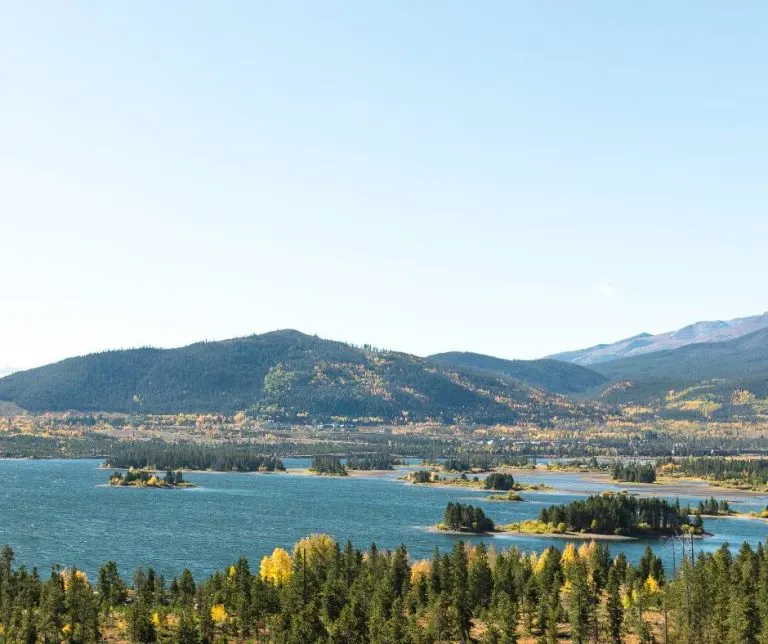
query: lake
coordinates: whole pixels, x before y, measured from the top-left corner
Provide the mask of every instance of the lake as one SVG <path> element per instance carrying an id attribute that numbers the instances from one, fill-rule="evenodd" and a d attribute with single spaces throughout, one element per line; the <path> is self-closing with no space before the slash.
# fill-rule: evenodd
<path id="1" fill-rule="evenodd" d="M 295 473 L 253 474 L 188 473 L 185 479 L 201 486 L 195 489 L 161 490 L 108 487 L 109 471 L 99 470 L 99 460 L 0 460 L 0 544 L 9 543 L 16 553 L 18 562 L 38 567 L 43 575 L 52 564 L 77 565 L 93 577 L 100 564 L 114 558 L 125 577 L 139 565 L 152 565 L 168 578 L 187 567 L 198 577 L 223 568 L 244 554 L 255 570 L 261 557 L 278 545 L 290 549 L 297 540 L 312 533 L 326 532 L 343 543 L 349 538 L 355 547 L 366 548 L 374 541 L 379 548 L 393 548 L 404 542 L 413 558 L 430 557 L 435 546 L 448 550 L 459 537 L 431 532 L 427 529 L 440 521 L 447 501 L 478 503 L 498 525 L 535 517 L 544 505 L 567 502 L 604 489 L 624 489 L 632 486 L 601 483 L 577 473 L 532 472 L 518 476 L 521 481 L 545 483 L 567 492 L 523 492 L 526 503 L 484 502 L 485 491 L 409 485 L 397 480 L 402 471 L 375 477 L 318 477 Z M 694 548 L 712 551 L 726 541 L 736 548 L 745 540 L 754 545 L 768 537 L 768 524 L 759 520 L 705 519 L 705 528 L 715 536 L 695 541 Z M 508 535 L 461 539 L 495 545 L 498 549 L 515 546 L 524 550 L 540 550 L 551 544 L 563 548 L 565 540 Z M 612 554 L 622 551 L 635 562 L 649 542 L 671 570 L 672 550 L 666 541 L 609 543 Z M 768 496 L 756 496 L 733 506 L 740 511 L 761 510 L 768 504 Z M 680 496 L 681 503 L 695 503 L 712 492 L 703 485 L 699 496 Z M 308 468 L 309 459 L 283 459 L 288 468 Z M 716 495 L 728 499 L 726 491 Z"/>

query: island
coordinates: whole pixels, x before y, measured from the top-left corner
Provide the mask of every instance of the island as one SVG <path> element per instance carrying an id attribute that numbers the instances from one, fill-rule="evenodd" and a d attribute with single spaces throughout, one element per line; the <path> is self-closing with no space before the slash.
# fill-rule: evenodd
<path id="1" fill-rule="evenodd" d="M 347 476 L 348 472 L 340 457 L 335 455 L 317 455 L 312 458 L 311 464 L 309 471 L 314 474 L 326 476 Z"/>
<path id="2" fill-rule="evenodd" d="M 114 472 L 110 477 L 109 482 L 110 486 L 125 487 L 140 487 L 158 489 L 167 489 L 194 488 L 199 486 L 184 480 L 182 472 L 170 470 L 161 478 L 152 470 L 130 468 L 125 474 L 118 472 Z"/>
<path id="3" fill-rule="evenodd" d="M 512 475 L 507 473 L 493 472 L 483 479 L 477 476 L 469 477 L 464 473 L 454 477 L 440 476 L 435 470 L 415 470 L 407 473 L 399 479 L 415 484 L 424 485 L 433 485 L 449 487 L 472 488 L 481 490 L 507 492 L 507 494 L 491 495 L 486 498 L 496 501 L 523 501 L 522 497 L 514 492 L 524 491 L 542 491 L 554 489 L 550 486 L 545 484 L 526 484 L 515 481 Z"/>
<path id="4" fill-rule="evenodd" d="M 384 471 L 393 470 L 395 465 L 401 465 L 405 462 L 386 453 L 372 453 L 364 456 L 358 455 L 349 455 L 347 459 L 346 469 L 350 470 L 369 471 Z"/>
<path id="5" fill-rule="evenodd" d="M 283 462 L 275 455 L 265 454 L 250 445 L 225 444 L 205 445 L 191 442 L 181 443 L 173 443 L 160 440 L 117 442 L 113 445 L 101 469 L 126 469 L 130 468 L 154 470 L 185 470 L 231 472 L 267 472 L 286 471 Z"/>
<path id="6" fill-rule="evenodd" d="M 438 530 L 461 533 L 482 534 L 490 533 L 495 531 L 495 524 L 484 512 L 480 507 L 476 507 L 459 503 L 449 502 L 445 509 L 443 522 L 436 526 Z"/>
<path id="7" fill-rule="evenodd" d="M 652 483 L 656 482 L 657 477 L 655 465 L 651 463 L 644 463 L 632 462 L 626 463 L 619 461 L 613 464 L 611 471 L 612 479 L 620 482 L 641 483 Z"/>
<path id="8" fill-rule="evenodd" d="M 673 504 L 661 498 L 640 498 L 623 493 L 604 493 L 566 504 L 550 506 L 541 510 L 538 518 L 504 526 L 504 531 L 521 534 L 558 535 L 586 538 L 655 538 L 683 534 L 704 535 L 701 514 L 695 513 L 692 518 L 688 507 L 681 507 L 678 500 Z"/>
<path id="9" fill-rule="evenodd" d="M 492 494 L 486 497 L 488 500 L 493 501 L 516 502 L 521 502 L 525 500 L 517 491 L 510 490 L 505 494 Z"/>
<path id="10" fill-rule="evenodd" d="M 738 514 L 731 509 L 727 500 L 720 500 L 710 497 L 711 498 L 699 502 L 698 507 L 694 512 L 704 516 L 738 516 Z"/>

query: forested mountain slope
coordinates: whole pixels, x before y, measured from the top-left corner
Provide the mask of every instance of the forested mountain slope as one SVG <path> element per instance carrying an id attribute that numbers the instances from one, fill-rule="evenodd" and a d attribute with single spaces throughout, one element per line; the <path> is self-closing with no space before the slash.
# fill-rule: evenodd
<path id="1" fill-rule="evenodd" d="M 768 376 L 768 329 L 763 329 L 751 334 L 727 341 L 690 344 L 677 349 L 665 351 L 593 365 L 592 369 L 612 380 L 657 380 L 661 379 L 685 383 L 714 379 L 739 380 L 757 378 L 764 378 Z"/>
<path id="2" fill-rule="evenodd" d="M 596 403 L 574 403 L 562 397 L 500 375 L 440 366 L 430 360 L 403 353 L 370 351 L 289 330 L 229 340 L 196 344 L 176 349 L 140 349 L 104 352 L 70 359 L 0 379 L 0 400 L 12 402 L 31 411 L 57 411 L 66 410 L 170 413 L 185 412 L 232 412 L 244 409 L 262 417 L 293 421 L 337 419 L 397 422 L 432 419 L 450 422 L 461 420 L 480 423 L 547 422 L 553 418 L 599 419 L 604 413 Z"/>
<path id="3" fill-rule="evenodd" d="M 663 415 L 689 417 L 762 419 L 768 417 L 768 328 L 727 342 L 693 344 L 677 349 L 592 366 L 613 382 L 597 394 L 600 399 L 612 403 L 653 403 Z"/>
<path id="4" fill-rule="evenodd" d="M 510 377 L 557 393 L 567 394 L 584 392 L 608 381 L 606 377 L 590 369 L 578 365 L 550 359 L 530 360 L 507 360 L 487 355 L 468 352 L 448 352 L 429 356 L 429 359 L 447 367 L 467 369 Z"/>

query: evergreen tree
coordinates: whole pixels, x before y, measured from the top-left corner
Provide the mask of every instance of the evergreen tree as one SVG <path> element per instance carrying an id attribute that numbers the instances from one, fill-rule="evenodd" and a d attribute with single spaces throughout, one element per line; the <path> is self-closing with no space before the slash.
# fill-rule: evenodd
<path id="1" fill-rule="evenodd" d="M 608 574 L 608 579 L 606 589 L 607 594 L 606 603 L 606 609 L 608 621 L 607 629 L 610 640 L 613 644 L 622 644 L 622 637 L 623 609 L 621 602 L 619 578 L 620 574 L 615 566 L 612 566 Z"/>

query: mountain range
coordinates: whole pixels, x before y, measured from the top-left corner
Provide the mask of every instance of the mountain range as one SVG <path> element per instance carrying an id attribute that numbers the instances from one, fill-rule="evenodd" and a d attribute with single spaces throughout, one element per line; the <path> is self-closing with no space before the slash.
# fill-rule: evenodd
<path id="1" fill-rule="evenodd" d="M 558 419 L 598 422 L 628 403 L 644 406 L 655 415 L 679 418 L 768 418 L 768 314 L 719 323 L 697 323 L 673 333 L 640 337 L 659 340 L 639 353 L 624 346 L 624 357 L 607 358 L 607 345 L 563 355 L 593 360 L 588 367 L 564 359 L 510 360 L 469 352 L 449 352 L 422 357 L 394 351 L 376 351 L 286 330 L 216 342 L 205 342 L 174 349 L 143 348 L 95 353 L 0 377 L 0 401 L 34 412 L 72 410 L 135 413 L 232 413 L 245 409 L 257 417 L 292 422 L 337 420 L 357 423 L 425 421 L 491 423 L 549 423 Z M 603 351 L 599 359 L 588 351 Z"/>
<path id="2" fill-rule="evenodd" d="M 310 336 L 291 329 L 218 342 L 199 343 L 176 349 L 145 348 L 96 353 L 9 375 L 0 380 L 0 401 L 8 401 L 30 411 L 110 411 L 131 413 L 232 412 L 245 409 L 260 417 L 289 421 L 343 419 L 356 422 L 399 422 L 429 420 L 489 423 L 545 422 L 554 417 L 600 418 L 604 413 L 598 403 L 574 403 L 559 392 L 582 391 L 605 378 L 579 366 L 547 361 L 544 368 L 536 361 L 518 361 L 515 378 L 500 372 L 450 365 L 404 353 L 376 351 Z"/>
<path id="3" fill-rule="evenodd" d="M 583 349 L 555 354 L 546 357 L 585 366 L 590 366 L 619 359 L 634 357 L 656 352 L 669 350 L 696 343 L 722 342 L 740 337 L 768 327 L 768 312 L 759 315 L 723 321 L 705 321 L 697 322 L 674 331 L 653 335 L 646 332 L 609 344 L 602 344 Z"/>

